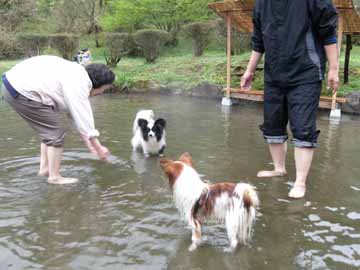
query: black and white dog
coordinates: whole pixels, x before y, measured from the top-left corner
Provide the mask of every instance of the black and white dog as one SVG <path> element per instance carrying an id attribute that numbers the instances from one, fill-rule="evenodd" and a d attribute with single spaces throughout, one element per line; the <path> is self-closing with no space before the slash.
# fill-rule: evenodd
<path id="1" fill-rule="evenodd" d="M 154 112 L 151 110 L 140 110 L 136 115 L 133 126 L 133 137 L 131 141 L 133 151 L 135 151 L 141 147 L 143 151 L 145 156 L 156 155 L 162 156 L 166 146 L 166 134 L 165 130 L 166 122 L 164 119 L 160 118 L 154 120 Z"/>

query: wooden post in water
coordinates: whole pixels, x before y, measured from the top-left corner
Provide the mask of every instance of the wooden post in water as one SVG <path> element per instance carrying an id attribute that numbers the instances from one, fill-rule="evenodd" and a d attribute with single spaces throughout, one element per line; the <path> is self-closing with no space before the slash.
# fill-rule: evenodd
<path id="1" fill-rule="evenodd" d="M 226 93 L 222 100 L 222 105 L 225 106 L 230 106 L 232 105 L 231 98 L 231 13 L 229 12 L 226 13 L 227 31 L 227 65 L 226 84 Z"/>
<path id="2" fill-rule="evenodd" d="M 230 99 L 231 85 L 231 17 L 230 13 L 227 13 L 227 84 L 226 93 L 226 97 Z"/>
<path id="3" fill-rule="evenodd" d="M 343 20 L 342 15 L 340 15 L 338 21 L 338 31 L 337 35 L 338 47 L 338 60 L 340 64 L 341 47 L 342 45 L 343 25 Z M 332 99 L 331 112 L 332 112 L 336 109 L 336 105 L 337 91 L 334 93 L 333 94 Z"/>
<path id="4" fill-rule="evenodd" d="M 344 72 L 344 84 L 347 84 L 349 80 L 349 70 L 350 54 L 352 47 L 352 43 L 351 36 L 352 35 L 348 34 L 346 36 L 346 46 L 345 55 Z"/>

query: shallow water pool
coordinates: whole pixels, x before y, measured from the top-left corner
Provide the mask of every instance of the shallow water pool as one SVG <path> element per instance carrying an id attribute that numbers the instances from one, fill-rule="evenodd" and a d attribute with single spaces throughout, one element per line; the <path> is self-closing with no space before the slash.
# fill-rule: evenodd
<path id="1" fill-rule="evenodd" d="M 309 178 L 308 193 L 304 200 L 288 201 L 287 194 L 295 177 L 292 147 L 289 147 L 288 164 L 289 175 L 285 178 L 259 179 L 255 177 L 258 170 L 271 167 L 270 156 L 258 127 L 262 120 L 262 107 L 258 104 L 241 104 L 224 111 L 219 101 L 189 98 L 160 96 L 140 96 L 130 97 L 114 95 L 95 97 L 93 103 L 96 125 L 102 134 L 101 140 L 111 151 L 113 155 L 110 163 L 101 162 L 89 154 L 74 131 L 70 132 L 67 137 L 62 168 L 64 175 L 81 178 L 79 184 L 67 186 L 47 185 L 45 179 L 36 175 L 39 163 L 39 142 L 34 132 L 4 102 L 0 100 L 0 269 L 207 269 L 258 269 L 360 269 L 360 156 L 359 117 L 344 116 L 339 126 L 328 125 L 328 112 L 320 112 L 318 119 L 320 147 L 316 152 Z M 257 186 L 261 202 L 253 240 L 250 246 L 242 246 L 233 254 L 224 253 L 223 249 L 229 244 L 223 226 L 204 226 L 204 244 L 196 252 L 189 253 L 187 249 L 190 244 L 190 233 L 179 219 L 178 213 L 173 204 L 167 180 L 158 166 L 158 158 L 153 157 L 146 159 L 139 153 L 132 153 L 130 143 L 133 117 L 139 108 L 154 109 L 157 116 L 168 120 L 166 157 L 176 158 L 185 151 L 189 151 L 193 156 L 195 166 L 204 179 L 212 182 L 231 181 L 245 181 Z"/>

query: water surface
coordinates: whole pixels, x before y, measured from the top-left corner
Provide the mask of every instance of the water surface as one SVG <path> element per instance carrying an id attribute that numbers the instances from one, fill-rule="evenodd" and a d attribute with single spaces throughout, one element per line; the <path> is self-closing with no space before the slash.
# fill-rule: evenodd
<path id="1" fill-rule="evenodd" d="M 102 163 L 86 151 L 74 130 L 67 137 L 62 169 L 64 175 L 81 178 L 79 184 L 67 186 L 55 186 L 46 184 L 45 179 L 36 175 L 39 163 L 39 143 L 35 133 L 4 102 L 0 100 L 0 269 L 207 269 L 258 269 L 360 269 L 360 140 L 359 135 L 360 117 L 343 116 L 340 126 L 329 125 L 327 112 L 321 112 L 318 119 L 321 146 L 316 152 L 309 180 L 308 193 L 304 200 L 288 201 L 287 194 L 294 179 L 293 147 L 289 147 L 288 164 L 288 177 L 263 180 L 255 177 L 258 170 L 271 167 L 269 154 L 258 127 L 262 120 L 262 106 L 255 104 L 244 104 L 223 110 L 219 101 L 176 97 L 131 97 L 109 95 L 94 98 L 93 103 L 96 125 L 101 133 L 102 142 L 113 152 L 112 163 Z M 166 157 L 177 158 L 183 151 L 189 151 L 193 156 L 195 166 L 204 179 L 212 182 L 231 181 L 245 181 L 257 186 L 261 203 L 253 240 L 250 246 L 241 246 L 233 255 L 222 252 L 229 243 L 223 226 L 205 226 L 204 231 L 204 242 L 201 248 L 190 254 L 187 249 L 190 244 L 190 232 L 184 227 L 174 206 L 167 182 L 158 165 L 158 158 L 154 157 L 146 159 L 139 153 L 132 154 L 130 144 L 132 123 L 135 113 L 142 108 L 154 109 L 157 116 L 168 120 Z"/>

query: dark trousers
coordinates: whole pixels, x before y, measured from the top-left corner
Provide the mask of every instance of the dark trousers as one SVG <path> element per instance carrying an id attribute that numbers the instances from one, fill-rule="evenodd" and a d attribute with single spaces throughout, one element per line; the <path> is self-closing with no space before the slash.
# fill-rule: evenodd
<path id="1" fill-rule="evenodd" d="M 265 84 L 264 97 L 264 123 L 260 127 L 263 133 L 265 139 L 269 144 L 274 143 L 283 143 L 288 139 L 287 128 L 288 121 L 290 123 L 290 127 L 293 137 L 291 141 L 297 147 L 303 147 L 312 148 L 317 147 L 317 139 L 320 131 L 316 127 L 316 119 L 321 90 L 321 81 L 317 82 L 287 87 L 281 87 L 269 84 Z"/>

